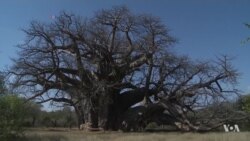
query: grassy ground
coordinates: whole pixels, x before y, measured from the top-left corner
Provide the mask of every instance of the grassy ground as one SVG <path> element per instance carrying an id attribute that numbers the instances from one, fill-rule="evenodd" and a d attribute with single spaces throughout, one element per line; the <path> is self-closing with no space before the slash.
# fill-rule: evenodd
<path id="1" fill-rule="evenodd" d="M 232 133 L 207 133 L 203 134 L 193 133 L 179 133 L 175 132 L 169 133 L 132 133 L 110 132 L 90 132 L 92 133 L 82 131 L 72 130 L 49 130 L 45 129 L 47 130 L 38 130 L 26 131 L 25 134 L 25 138 L 21 139 L 18 140 L 21 141 L 249 141 L 250 137 L 250 132 Z"/>

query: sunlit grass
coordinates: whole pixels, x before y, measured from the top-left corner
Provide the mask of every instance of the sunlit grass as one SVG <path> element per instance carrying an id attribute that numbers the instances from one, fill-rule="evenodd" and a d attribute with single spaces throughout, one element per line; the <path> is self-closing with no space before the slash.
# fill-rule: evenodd
<path id="1" fill-rule="evenodd" d="M 205 133 L 201 134 L 197 133 L 180 133 L 176 132 L 168 133 L 133 133 L 111 132 L 90 132 L 92 133 L 81 131 L 75 131 L 77 130 L 71 131 L 64 130 L 58 131 L 42 131 L 35 130 L 37 131 L 26 131 L 25 136 L 25 138 L 19 140 L 22 141 L 249 141 L 250 137 L 250 132 L 232 133 Z"/>

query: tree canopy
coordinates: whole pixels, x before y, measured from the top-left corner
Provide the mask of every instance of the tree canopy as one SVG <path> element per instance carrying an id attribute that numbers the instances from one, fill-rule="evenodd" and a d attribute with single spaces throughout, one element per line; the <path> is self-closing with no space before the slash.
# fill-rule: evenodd
<path id="1" fill-rule="evenodd" d="M 148 14 L 135 14 L 130 12 L 129 9 L 123 6 L 119 6 L 108 9 L 104 9 L 96 12 L 94 16 L 90 18 L 86 18 L 63 12 L 51 23 L 44 23 L 36 21 L 31 22 L 29 28 L 23 30 L 26 35 L 25 43 L 18 45 L 20 50 L 17 58 L 13 60 L 15 65 L 9 70 L 13 77 L 13 86 L 21 92 L 31 99 L 37 99 L 41 102 L 52 101 L 65 103 L 74 107 L 77 115 L 79 124 L 84 123 L 88 123 L 93 128 L 101 127 L 105 129 L 116 130 L 123 127 L 126 120 L 126 113 L 135 108 L 130 108 L 137 103 L 143 101 L 142 108 L 136 123 L 143 127 L 147 123 L 155 121 L 159 116 L 164 118 L 159 123 L 166 123 L 166 119 L 171 122 L 166 124 L 172 124 L 183 130 L 209 130 L 226 121 L 220 117 L 207 119 L 205 124 L 195 124 L 199 119 L 195 121 L 191 120 L 189 115 L 196 112 L 205 107 L 225 100 L 238 92 L 234 87 L 237 82 L 238 73 L 232 66 L 229 58 L 225 56 L 215 59 L 215 61 L 206 61 L 192 60 L 185 56 L 178 56 L 172 52 L 173 45 L 176 43 L 176 39 L 169 34 L 169 31 L 165 24 L 158 18 Z"/>

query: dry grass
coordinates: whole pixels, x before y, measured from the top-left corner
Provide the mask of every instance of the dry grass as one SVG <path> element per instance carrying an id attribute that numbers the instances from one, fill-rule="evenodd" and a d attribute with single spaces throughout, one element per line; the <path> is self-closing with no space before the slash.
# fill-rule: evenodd
<path id="1" fill-rule="evenodd" d="M 37 130 L 33 131 L 26 131 L 25 135 L 26 137 L 27 138 L 21 140 L 30 141 L 249 141 L 250 137 L 250 132 L 232 133 L 208 133 L 204 134 L 192 133 L 132 133 L 110 132 L 92 132 L 90 133 L 82 131 L 70 130 L 71 131 L 63 130 Z"/>

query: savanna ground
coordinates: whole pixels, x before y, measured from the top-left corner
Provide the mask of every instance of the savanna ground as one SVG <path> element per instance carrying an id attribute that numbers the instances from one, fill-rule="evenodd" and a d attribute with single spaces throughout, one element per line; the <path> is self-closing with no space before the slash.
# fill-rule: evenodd
<path id="1" fill-rule="evenodd" d="M 26 136 L 21 139 L 18 139 L 18 141 L 112 141 L 166 141 L 249 141 L 250 137 L 250 132 L 230 133 L 201 133 L 203 134 L 197 133 L 187 133 L 173 132 L 151 133 L 133 133 L 111 132 L 87 132 L 74 130 L 60 129 L 62 130 L 54 129 L 30 129 L 26 131 L 25 130 L 24 136 Z"/>

